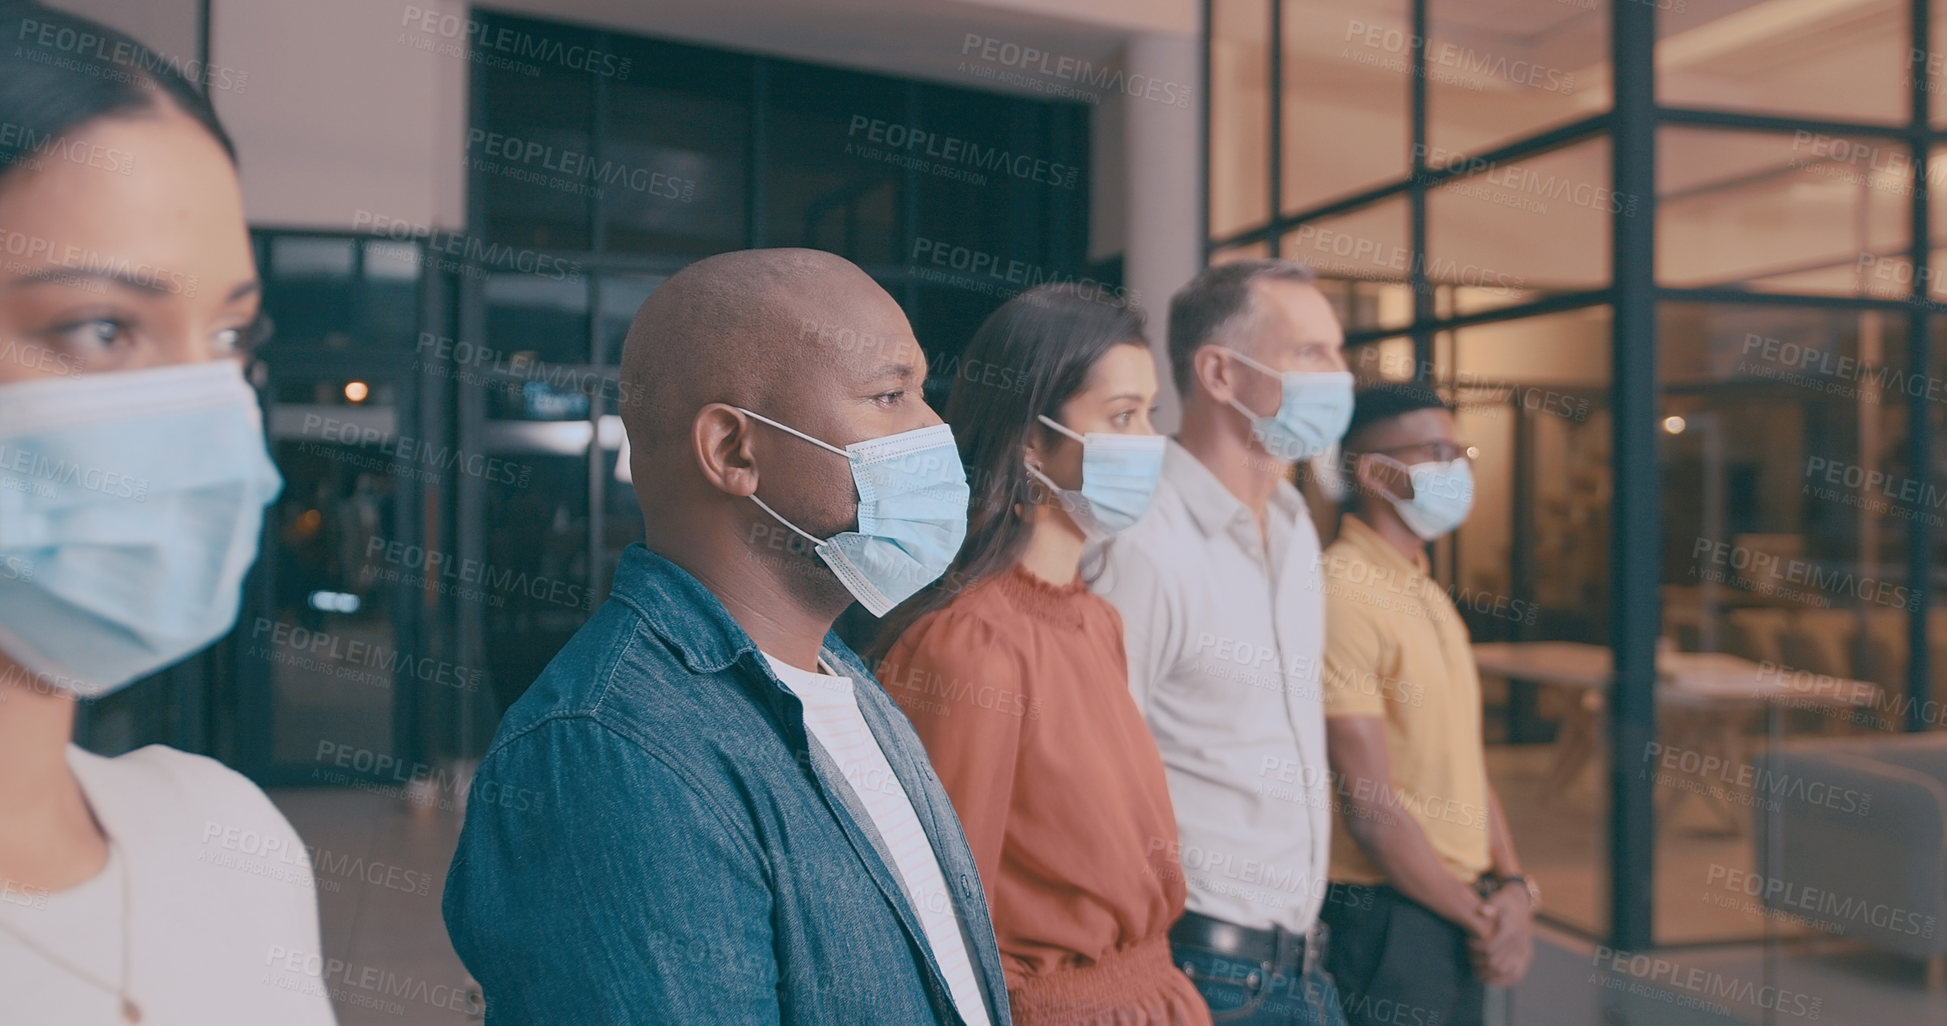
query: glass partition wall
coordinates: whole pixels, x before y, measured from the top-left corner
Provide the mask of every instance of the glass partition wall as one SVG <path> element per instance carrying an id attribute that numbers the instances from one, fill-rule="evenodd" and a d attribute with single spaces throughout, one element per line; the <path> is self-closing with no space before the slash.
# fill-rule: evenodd
<path id="1" fill-rule="evenodd" d="M 696 259 L 750 247 L 808 247 L 834 252 L 860 265 L 901 303 L 931 361 L 928 399 L 943 400 L 961 347 L 989 312 L 1029 283 L 1087 277 L 1089 110 L 1085 104 L 1020 98 L 483 11 L 486 24 L 611 56 L 612 75 L 567 68 L 475 66 L 467 152 L 469 223 L 486 251 L 521 255 L 501 266 L 468 266 L 459 277 L 456 330 L 426 351 L 425 370 L 449 388 L 458 437 L 515 473 L 505 480 L 477 474 L 456 480 L 455 559 L 531 585 L 457 603 L 456 649 L 481 666 L 491 686 L 470 695 L 457 750 L 478 755 L 500 716 L 605 597 L 623 549 L 644 531 L 632 484 L 620 479 L 619 356 L 637 307 L 669 276 Z M 975 147 L 985 163 L 957 163 L 925 149 L 925 138 L 954 140 L 950 155 Z M 1010 173 L 1024 153 L 1044 162 L 1044 181 Z"/>
<path id="2" fill-rule="evenodd" d="M 1940 195 L 1947 45 L 1925 0 L 1729 0 L 1645 3 L 1604 0 L 1208 0 L 1207 260 L 1279 255 L 1311 262 L 1344 321 L 1360 382 L 1419 379 L 1457 403 L 1461 433 L 1481 448 L 1474 517 L 1431 555 L 1479 642 L 1517 645 L 1481 650 L 1491 775 L 1552 923 L 1616 948 L 1722 945 L 1848 933 L 1763 899 L 1768 843 L 1846 845 L 1848 832 L 1899 841 L 1909 822 L 1864 810 L 1829 838 L 1792 807 L 1840 792 L 1831 780 L 1794 778 L 1776 759 L 1838 746 L 1854 752 L 1939 725 L 1947 618 L 1934 610 L 1932 567 L 1947 499 L 1931 437 L 1946 422 L 1937 317 L 1947 286 L 1932 269 L 1947 231 Z"/>

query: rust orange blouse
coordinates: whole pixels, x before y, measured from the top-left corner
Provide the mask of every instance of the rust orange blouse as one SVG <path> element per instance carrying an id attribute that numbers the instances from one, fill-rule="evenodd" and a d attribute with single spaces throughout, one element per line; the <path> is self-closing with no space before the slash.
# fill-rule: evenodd
<path id="1" fill-rule="evenodd" d="M 1175 856 L 1177 831 L 1160 754 L 1128 690 L 1121 621 L 1115 609 L 1080 581 L 1054 586 L 1019 567 L 980 581 L 909 627 L 878 666 L 878 679 L 911 720 L 955 807 L 978 866 L 1002 955 L 1015 1021 L 1020 1024 L 1206 1024 L 1210 1014 L 1192 984 L 1171 962 L 1166 933 L 1184 909 L 1185 884 Z"/>

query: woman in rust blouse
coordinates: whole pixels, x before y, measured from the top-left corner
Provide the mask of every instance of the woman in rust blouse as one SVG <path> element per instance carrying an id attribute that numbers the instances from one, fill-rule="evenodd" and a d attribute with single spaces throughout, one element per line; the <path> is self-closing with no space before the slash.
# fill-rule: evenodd
<path id="1" fill-rule="evenodd" d="M 879 681 L 908 714 L 953 802 L 977 862 L 1001 951 L 1016 1024 L 1208 1025 L 1210 1014 L 1189 979 L 1172 964 L 1167 933 L 1185 907 L 1175 822 L 1159 752 L 1128 690 L 1121 621 L 1113 606 L 1087 589 L 1082 567 L 1087 540 L 1126 526 L 1141 515 L 1160 475 L 1163 440 L 1149 424 L 1158 381 L 1139 311 L 1096 290 L 1048 284 L 1013 298 L 983 324 L 963 354 L 945 410 L 973 484 L 967 540 L 948 574 L 887 617 L 876 645 Z"/>

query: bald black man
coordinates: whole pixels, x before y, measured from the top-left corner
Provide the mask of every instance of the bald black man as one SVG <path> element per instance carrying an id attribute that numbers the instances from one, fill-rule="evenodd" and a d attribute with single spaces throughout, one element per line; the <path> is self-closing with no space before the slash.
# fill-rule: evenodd
<path id="1" fill-rule="evenodd" d="M 442 909 L 456 950 L 482 985 L 492 1024 L 1006 1024 L 1009 1020 L 1000 961 L 974 863 L 948 799 L 911 728 L 830 625 L 855 600 L 878 614 L 938 576 L 964 537 L 968 487 L 949 431 L 920 397 L 926 361 L 899 306 L 858 268 L 830 253 L 759 249 L 709 257 L 672 276 L 638 311 L 624 347 L 621 400 L 647 542 L 624 552 L 610 596 L 505 716 L 475 778 Z"/>

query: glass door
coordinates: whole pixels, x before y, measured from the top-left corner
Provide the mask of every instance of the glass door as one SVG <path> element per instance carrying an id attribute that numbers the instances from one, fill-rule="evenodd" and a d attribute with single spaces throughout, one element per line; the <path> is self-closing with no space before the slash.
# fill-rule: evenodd
<path id="1" fill-rule="evenodd" d="M 422 776 L 416 742 L 417 695 L 425 688 L 478 686 L 466 669 L 421 651 L 419 611 L 447 588 L 458 568 L 422 543 L 419 516 L 425 490 L 468 470 L 466 456 L 423 437 L 418 425 L 416 377 L 405 359 L 391 354 L 274 354 L 266 360 L 266 423 L 273 456 L 285 478 L 284 492 L 267 513 L 258 585 L 247 599 L 236 637 L 241 712 L 240 753 L 249 774 L 265 784 L 410 785 Z"/>

